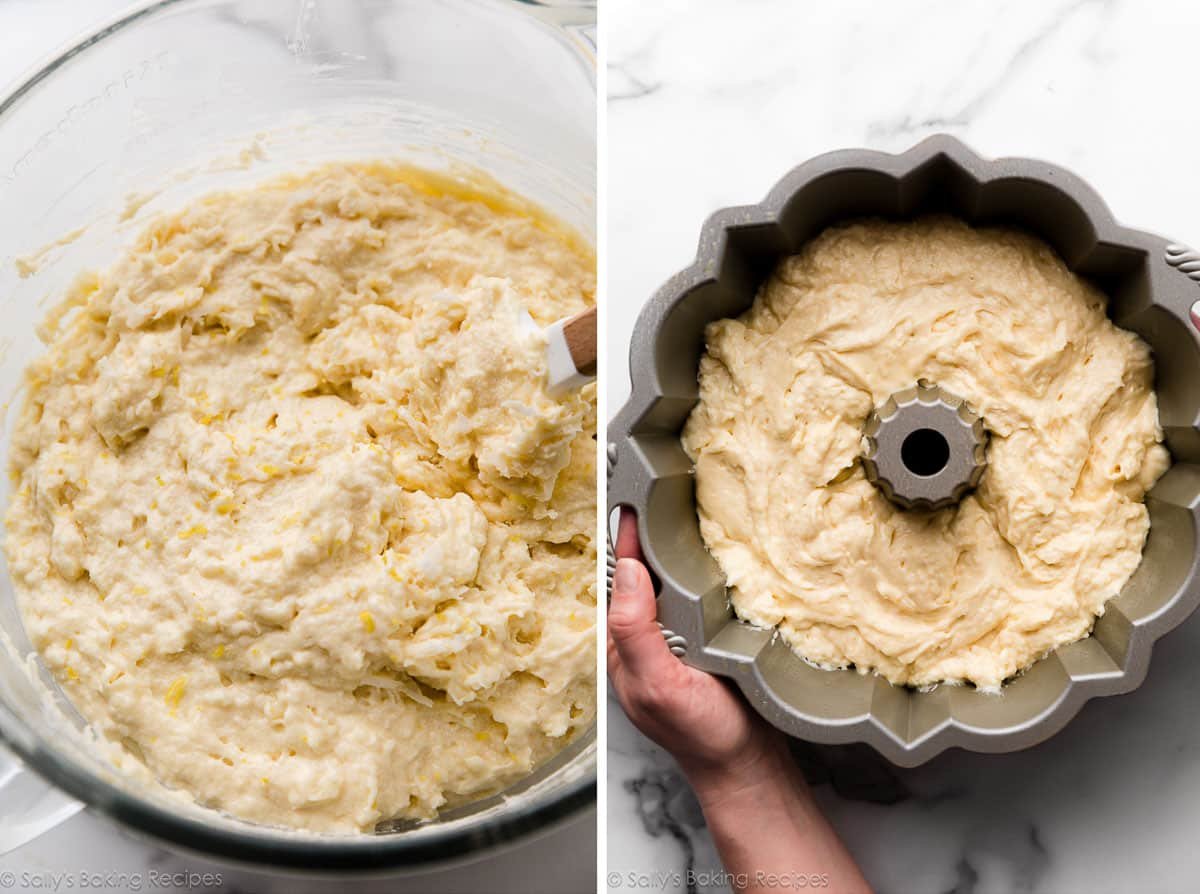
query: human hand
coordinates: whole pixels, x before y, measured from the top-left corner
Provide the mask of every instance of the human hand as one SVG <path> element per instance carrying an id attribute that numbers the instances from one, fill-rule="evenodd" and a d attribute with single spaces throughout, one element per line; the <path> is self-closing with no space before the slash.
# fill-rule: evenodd
<path id="1" fill-rule="evenodd" d="M 607 663 L 610 677 L 619 700 L 635 726 L 674 756 L 695 790 L 724 865 L 738 891 L 775 891 L 778 878 L 797 880 L 835 892 L 870 894 L 870 887 L 818 807 L 800 771 L 790 757 L 784 736 L 760 718 L 728 683 L 686 665 L 671 654 L 656 622 L 656 602 L 650 575 L 642 561 L 634 514 L 623 509 L 619 523 L 612 597 L 608 615 Z"/>
<path id="2" fill-rule="evenodd" d="M 618 698 L 635 727 L 673 755 L 700 795 L 731 780 L 741 785 L 763 774 L 776 776 L 781 755 L 785 753 L 782 736 L 752 711 L 740 694 L 724 681 L 688 666 L 671 653 L 656 622 L 656 603 L 651 577 L 642 561 L 635 514 L 622 508 L 616 546 L 617 561 L 608 616 L 607 661 L 609 674 Z"/>

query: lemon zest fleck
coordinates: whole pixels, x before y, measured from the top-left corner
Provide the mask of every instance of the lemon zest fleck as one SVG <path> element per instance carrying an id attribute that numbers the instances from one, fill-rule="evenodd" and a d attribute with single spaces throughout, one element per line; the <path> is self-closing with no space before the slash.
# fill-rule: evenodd
<path id="1" fill-rule="evenodd" d="M 178 707 L 185 693 L 187 684 L 187 675 L 175 679 L 168 688 L 164 700 L 170 707 L 170 713 L 173 715 Z"/>

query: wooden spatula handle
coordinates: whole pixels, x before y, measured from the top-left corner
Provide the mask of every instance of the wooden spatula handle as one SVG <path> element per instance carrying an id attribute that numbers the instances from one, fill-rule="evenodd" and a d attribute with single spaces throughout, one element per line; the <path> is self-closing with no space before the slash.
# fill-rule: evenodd
<path id="1" fill-rule="evenodd" d="M 595 377 L 597 368 L 597 324 L 596 309 L 592 307 L 568 319 L 563 325 L 563 334 L 568 349 L 577 371 L 584 376 Z"/>
<path id="2" fill-rule="evenodd" d="M 561 393 L 584 385 L 595 378 L 597 369 L 597 322 L 595 309 L 592 308 L 572 317 L 558 320 L 544 330 L 547 341 L 547 382 L 552 393 Z"/>

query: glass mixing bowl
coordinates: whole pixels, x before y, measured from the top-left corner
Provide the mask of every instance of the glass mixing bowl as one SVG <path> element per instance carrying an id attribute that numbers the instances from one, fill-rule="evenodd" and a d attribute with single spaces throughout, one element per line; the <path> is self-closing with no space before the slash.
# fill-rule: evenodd
<path id="1" fill-rule="evenodd" d="M 34 71 L 0 102 L 0 401 L 6 409 L 19 400 L 22 369 L 41 349 L 34 326 L 71 279 L 84 270 L 106 266 L 151 215 L 204 192 L 247 184 L 279 172 L 334 159 L 396 157 L 443 171 L 464 164 L 484 171 L 595 240 L 595 7 L 576 0 L 160 0 L 141 4 Z M 81 720 L 30 651 L 5 567 L 0 591 L 0 737 L 21 761 L 0 754 L 0 852 L 13 848 L 86 806 L 154 839 L 238 862 L 330 870 L 387 869 L 465 857 L 548 826 L 594 803 L 596 770 L 594 730 L 519 785 L 495 797 L 444 814 L 431 823 L 383 825 L 372 835 L 320 836 L 248 824 L 125 779 L 95 753 Z M 0 440 L 0 463 L 8 468 L 8 413 Z M 0 501 L 6 505 L 11 483 L 3 476 Z"/>

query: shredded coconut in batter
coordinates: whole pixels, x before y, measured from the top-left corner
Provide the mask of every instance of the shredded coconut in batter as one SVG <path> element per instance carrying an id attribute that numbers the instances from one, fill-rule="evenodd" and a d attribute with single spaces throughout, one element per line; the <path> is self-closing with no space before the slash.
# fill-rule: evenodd
<path id="1" fill-rule="evenodd" d="M 349 164 L 209 198 L 155 224 L 107 273 L 82 279 L 47 324 L 48 352 L 28 370 L 28 396 L 13 434 L 15 492 L 7 516 L 7 554 L 30 638 L 75 704 L 103 738 L 121 744 L 117 761 L 143 763 L 165 784 L 245 819 L 324 831 L 370 830 L 380 818 L 423 817 L 510 784 L 559 749 L 594 718 L 595 386 L 557 397 L 546 392 L 544 339 L 519 326 L 525 309 L 543 326 L 594 301 L 594 258 L 582 243 L 511 195 L 400 167 Z"/>
<path id="2" fill-rule="evenodd" d="M 973 229 L 951 218 L 928 218 L 909 223 L 861 222 L 829 229 L 777 268 L 745 316 L 711 324 L 700 368 L 700 399 L 683 432 L 684 447 L 694 461 L 702 537 L 727 577 L 734 610 L 752 624 L 777 628 L 799 655 L 819 665 L 874 670 L 899 685 L 965 680 L 992 689 L 1054 647 L 1083 637 L 1139 564 L 1150 521 L 1142 497 L 1170 462 L 1161 441 L 1149 348 L 1106 318 L 1104 295 L 1070 272 L 1047 245 L 1025 234 L 1002 229 Z M 991 430 L 987 470 L 978 489 L 954 507 L 931 514 L 900 510 L 867 481 L 860 463 L 862 426 L 872 407 L 924 378 L 969 401 Z"/>

